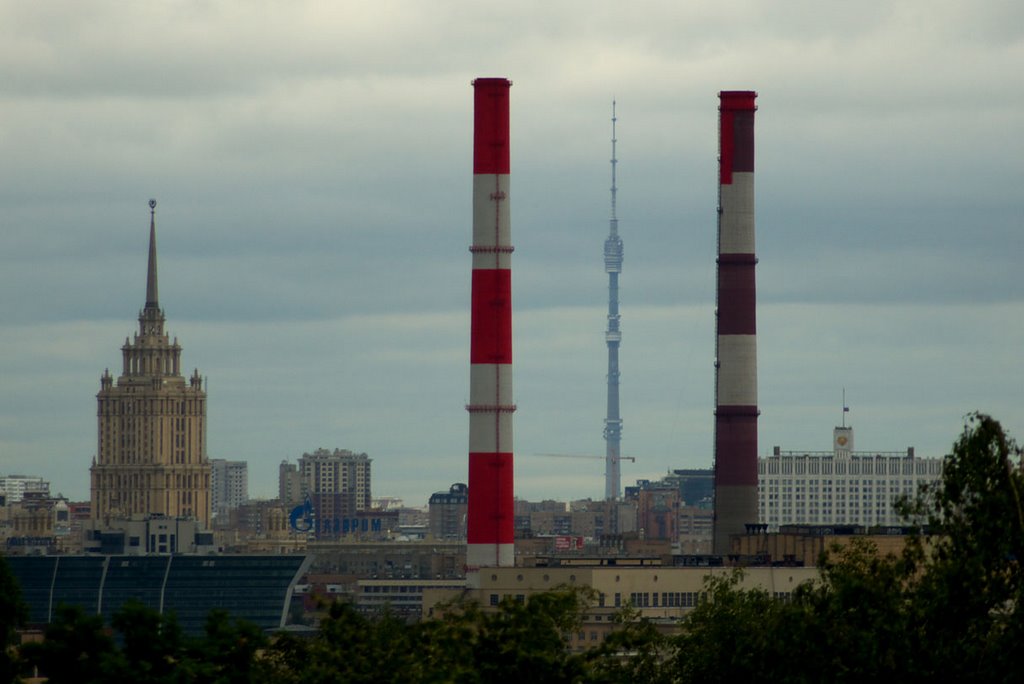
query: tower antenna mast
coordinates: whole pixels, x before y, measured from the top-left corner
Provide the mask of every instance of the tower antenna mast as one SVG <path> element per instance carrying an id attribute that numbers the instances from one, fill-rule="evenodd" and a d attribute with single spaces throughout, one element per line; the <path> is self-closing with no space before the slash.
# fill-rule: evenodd
<path id="1" fill-rule="evenodd" d="M 620 470 L 622 421 L 619 410 L 619 368 L 618 353 L 621 340 L 618 289 L 618 277 L 621 270 L 623 258 L 623 243 L 618 234 L 618 225 L 616 201 L 617 188 L 616 175 L 617 160 L 616 147 L 616 104 L 613 99 L 612 107 L 611 210 L 609 235 L 604 244 L 604 264 L 609 277 L 608 325 L 605 336 L 608 351 L 607 392 L 607 416 L 605 420 L 604 435 L 606 442 L 605 500 L 617 500 L 621 491 L 621 474 Z"/>

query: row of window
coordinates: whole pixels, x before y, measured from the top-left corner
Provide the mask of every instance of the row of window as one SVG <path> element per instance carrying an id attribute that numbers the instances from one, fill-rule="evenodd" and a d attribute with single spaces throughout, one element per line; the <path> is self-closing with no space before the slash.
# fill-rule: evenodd
<path id="1" fill-rule="evenodd" d="M 846 494 L 840 493 L 830 497 L 820 496 L 816 494 L 798 494 L 784 495 L 768 494 L 766 499 L 762 493 L 761 500 L 774 501 L 780 500 L 785 502 L 792 501 L 805 501 L 810 500 L 815 501 L 819 500 L 828 501 L 832 500 L 843 501 L 847 499 Z M 865 501 L 869 501 L 873 499 L 879 501 L 889 501 L 891 497 L 882 491 L 876 494 L 866 493 L 860 495 L 861 500 Z M 849 500 L 853 501 L 857 500 L 856 491 L 850 494 Z"/>
<path id="2" fill-rule="evenodd" d="M 158 399 L 112 397 L 108 399 L 99 401 L 99 412 L 101 416 L 133 415 L 161 417 L 176 414 L 184 416 L 193 415 L 204 415 L 205 411 L 203 399 L 172 399 L 168 398 Z"/>
<path id="3" fill-rule="evenodd" d="M 869 490 L 876 485 L 880 490 L 889 487 L 900 487 L 901 479 L 851 480 L 823 481 L 822 482 L 802 480 L 790 481 L 782 481 L 763 478 L 758 482 L 760 490 L 785 491 L 810 491 L 815 490 L 832 491 L 833 485 L 836 490 L 842 490 L 848 487 L 852 489 L 859 487 Z M 914 487 L 915 479 L 902 479 L 902 487 Z"/>
<path id="4" fill-rule="evenodd" d="M 848 461 L 838 461 L 825 457 L 791 460 L 769 459 L 759 462 L 759 474 L 820 474 L 824 475 L 839 474 L 863 475 L 908 474 L 937 475 L 941 470 L 941 459 L 915 459 L 903 456 L 877 459 L 871 458 L 864 459 L 854 458 Z"/>

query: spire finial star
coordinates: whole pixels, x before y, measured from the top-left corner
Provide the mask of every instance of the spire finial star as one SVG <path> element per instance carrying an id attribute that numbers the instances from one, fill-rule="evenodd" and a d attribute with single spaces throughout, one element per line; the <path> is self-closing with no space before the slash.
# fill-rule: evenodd
<path id="1" fill-rule="evenodd" d="M 149 249 L 149 257 L 147 275 L 146 301 L 145 308 L 159 308 L 158 299 L 157 272 L 156 238 L 155 233 L 155 208 L 157 203 L 155 199 L 149 199 L 149 205 L 151 212 L 151 219 Z"/>

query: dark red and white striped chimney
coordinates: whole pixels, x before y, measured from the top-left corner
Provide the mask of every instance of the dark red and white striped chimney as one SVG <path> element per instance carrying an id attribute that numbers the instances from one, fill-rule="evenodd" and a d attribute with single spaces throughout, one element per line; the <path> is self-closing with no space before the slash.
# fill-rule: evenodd
<path id="1" fill-rule="evenodd" d="M 716 383 L 714 478 L 715 495 L 714 553 L 729 553 L 730 535 L 744 533 L 746 523 L 758 523 L 757 409 L 757 385 L 754 184 L 754 121 L 756 93 L 751 91 L 720 91 L 720 123 L 717 294 Z"/>
<path id="2" fill-rule="evenodd" d="M 512 82 L 503 78 L 481 78 L 474 81 L 473 217 L 470 374 L 469 479 L 467 533 L 467 568 L 514 566 L 513 438 L 512 345 L 511 259 L 509 191 L 510 169 L 509 134 L 509 92 Z"/>

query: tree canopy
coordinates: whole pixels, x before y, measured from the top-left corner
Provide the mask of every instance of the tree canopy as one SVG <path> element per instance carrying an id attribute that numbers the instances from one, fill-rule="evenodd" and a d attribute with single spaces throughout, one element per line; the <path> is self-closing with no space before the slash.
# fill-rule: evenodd
<path id="1" fill-rule="evenodd" d="M 27 618 L 27 609 L 22 599 L 20 589 L 4 558 L 0 555 L 0 682 L 14 681 L 18 670 L 17 655 L 13 647 L 18 643 L 18 629 L 23 625 Z"/>

